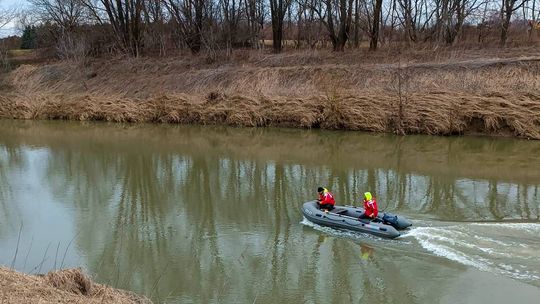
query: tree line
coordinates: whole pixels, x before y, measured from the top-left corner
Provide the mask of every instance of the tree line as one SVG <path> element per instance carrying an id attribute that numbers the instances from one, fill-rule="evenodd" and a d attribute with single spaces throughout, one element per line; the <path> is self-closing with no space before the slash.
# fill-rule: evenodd
<path id="1" fill-rule="evenodd" d="M 25 34 L 39 41 L 38 46 L 53 46 L 66 57 L 74 54 L 97 55 L 109 52 L 119 52 L 133 56 L 149 53 L 157 53 L 164 55 L 174 49 L 186 49 L 195 54 L 203 51 L 212 52 L 223 51 L 230 52 L 236 48 L 264 48 L 267 42 L 277 54 L 287 45 L 299 48 L 314 48 L 328 46 L 337 51 L 369 44 L 369 50 L 376 50 L 383 44 L 398 42 L 407 45 L 426 43 L 452 45 L 471 38 L 465 34 L 474 30 L 475 43 L 482 43 L 486 38 L 495 36 L 501 47 L 507 43 L 511 22 L 519 24 L 530 40 L 534 31 L 538 29 L 539 0 L 28 0 L 30 7 L 19 18 L 19 22 L 25 26 Z"/>

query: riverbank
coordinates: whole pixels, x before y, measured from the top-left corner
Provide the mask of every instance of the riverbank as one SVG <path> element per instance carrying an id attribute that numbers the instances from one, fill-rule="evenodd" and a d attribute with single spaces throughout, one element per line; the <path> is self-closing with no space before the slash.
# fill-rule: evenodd
<path id="1" fill-rule="evenodd" d="M 113 304 L 128 303 L 151 303 L 148 299 L 136 295 L 130 292 L 116 289 L 103 285 L 95 283 L 78 269 L 69 269 L 52 272 L 42 276 L 29 275 L 14 271 L 6 268 L 0 267 L 0 302 L 5 303 L 109 303 Z"/>
<path id="2" fill-rule="evenodd" d="M 22 65 L 2 77 L 0 88 L 0 118 L 36 119 L 99 120 L 121 122 L 155 122 L 197 124 L 218 124 L 254 127 L 291 127 L 356 130 L 405 134 L 425 134 L 442 135 L 473 134 L 540 139 L 540 56 L 535 55 L 534 49 L 506 49 L 492 52 L 483 50 L 443 51 L 411 51 L 406 54 L 380 53 L 375 55 L 346 52 L 338 55 L 327 51 L 295 52 L 276 55 L 254 52 L 237 53 L 237 57 L 223 62 L 207 62 L 201 57 L 96 60 L 88 62 L 55 62 L 37 65 Z"/>

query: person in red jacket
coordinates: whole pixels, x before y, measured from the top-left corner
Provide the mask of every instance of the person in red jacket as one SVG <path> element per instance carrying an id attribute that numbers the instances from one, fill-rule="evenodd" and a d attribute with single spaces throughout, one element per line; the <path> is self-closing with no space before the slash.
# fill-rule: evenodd
<path id="1" fill-rule="evenodd" d="M 365 211 L 361 218 L 370 218 L 372 219 L 377 217 L 378 213 L 378 208 L 376 200 L 372 195 L 370 192 L 366 192 L 365 194 L 364 192 L 364 198 L 363 202 Z"/>
<path id="2" fill-rule="evenodd" d="M 327 212 L 333 209 L 335 204 L 335 200 L 333 195 L 332 193 L 328 191 L 328 189 L 319 186 L 317 190 L 319 195 L 318 204 L 320 209 L 324 209 L 326 213 Z"/>

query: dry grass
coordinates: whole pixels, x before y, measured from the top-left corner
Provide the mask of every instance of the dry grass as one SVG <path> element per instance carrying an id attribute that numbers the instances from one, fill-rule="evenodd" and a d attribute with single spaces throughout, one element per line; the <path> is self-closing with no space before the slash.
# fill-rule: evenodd
<path id="1" fill-rule="evenodd" d="M 9 54 L 11 57 L 15 57 L 26 56 L 30 55 L 34 53 L 34 50 L 22 49 L 19 49 L 15 50 L 9 50 Z"/>
<path id="2" fill-rule="evenodd" d="M 435 60 L 419 62 L 414 59 L 420 51 L 403 55 L 404 60 L 377 59 L 377 63 L 352 58 L 353 53 L 346 53 L 339 56 L 328 52 L 302 52 L 274 55 L 250 52 L 225 64 L 205 64 L 190 57 L 164 60 L 148 59 L 115 60 L 82 66 L 67 62 L 37 66 L 24 65 L 7 75 L 3 81 L 4 94 L 0 97 L 0 117 L 24 119 L 48 119 L 99 120 L 121 122 L 153 122 L 219 124 L 239 126 L 277 126 L 375 131 L 379 132 L 414 133 L 446 135 L 455 134 L 488 134 L 540 139 L 540 57 L 509 57 L 506 51 L 499 54 L 502 58 L 482 57 L 480 52 L 473 51 L 457 54 L 456 51 L 428 55 Z M 514 55 L 528 55 L 530 49 L 514 50 Z M 401 79 L 402 84 L 398 86 L 397 79 Z"/>
<path id="3" fill-rule="evenodd" d="M 116 97 L 76 96 L 65 97 L 61 95 L 41 96 L 25 99 L 19 96 L 7 97 L 0 97 L 0 117 L 23 119 L 44 119 L 97 120 L 119 122 L 159 122 L 193 124 L 222 124 L 236 126 L 263 127 L 273 126 L 357 130 L 380 132 L 395 132 L 397 109 L 388 100 L 397 100 L 397 95 L 378 93 L 363 96 L 353 95 L 311 96 L 307 98 L 266 97 L 254 98 L 238 95 L 227 95 L 209 96 L 205 99 L 201 97 L 185 95 L 169 95 L 143 100 Z M 432 92 L 427 94 L 417 93 L 411 94 L 403 114 L 402 131 L 408 134 L 426 134 L 441 135 L 464 134 L 484 134 L 514 136 L 540 140 L 540 95 L 491 94 L 476 96 L 446 92 Z"/>
<path id="4" fill-rule="evenodd" d="M 5 303 L 151 303 L 148 299 L 136 295 L 126 291 L 114 289 L 94 282 L 82 273 L 80 269 L 69 269 L 51 272 L 43 276 L 34 276 L 21 273 L 0 267 L 0 302 Z"/>

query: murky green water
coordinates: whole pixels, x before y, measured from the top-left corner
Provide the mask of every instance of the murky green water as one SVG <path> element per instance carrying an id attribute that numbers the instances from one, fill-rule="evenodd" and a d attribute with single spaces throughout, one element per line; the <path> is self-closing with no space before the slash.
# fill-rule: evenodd
<path id="1" fill-rule="evenodd" d="M 26 272 L 41 273 L 57 268 L 82 266 L 100 282 L 146 294 L 158 303 L 516 303 L 537 303 L 540 292 L 540 142 L 508 139 L 469 138 L 401 137 L 355 133 L 278 129 L 244 129 L 186 126 L 85 124 L 61 122 L 0 121 L 0 264 Z M 382 209 L 404 215 L 413 220 L 414 228 L 396 240 L 387 240 L 315 226 L 303 219 L 300 209 L 303 202 L 314 197 L 318 185 L 330 187 L 340 204 L 358 204 L 359 195 L 368 189 L 375 194 Z"/>

